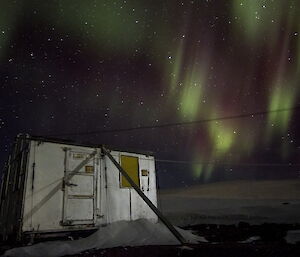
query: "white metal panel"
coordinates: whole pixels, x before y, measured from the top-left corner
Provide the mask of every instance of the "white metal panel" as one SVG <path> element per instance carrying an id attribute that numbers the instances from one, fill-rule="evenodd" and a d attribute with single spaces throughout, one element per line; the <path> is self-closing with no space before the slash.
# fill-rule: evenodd
<path id="1" fill-rule="evenodd" d="M 73 225 L 71 226 L 78 225 L 96 223 L 95 209 L 96 195 L 95 188 L 98 162 L 96 160 L 98 157 L 93 154 L 95 150 L 91 151 L 81 151 L 71 148 L 67 150 L 65 162 L 66 163 L 64 197 L 63 224 L 64 226 Z M 85 162 L 85 166 L 81 164 Z"/>
<path id="2" fill-rule="evenodd" d="M 99 163 L 98 178 L 96 182 L 96 195 L 97 193 L 96 202 L 96 214 L 95 212 L 96 218 L 96 224 L 98 225 L 107 224 L 106 205 L 106 193 L 107 189 L 106 185 L 105 168 L 105 159 L 101 159 Z"/>
<path id="3" fill-rule="evenodd" d="M 73 175 L 75 176 L 71 178 L 69 182 L 70 186 L 68 186 L 68 195 L 75 195 L 88 196 L 92 196 L 94 193 L 94 180 L 93 176 Z"/>
<path id="4" fill-rule="evenodd" d="M 107 222 L 110 223 L 115 221 L 124 220 L 130 220 L 130 203 L 129 198 L 130 200 L 129 189 L 125 188 L 120 188 L 120 176 L 119 171 L 109 159 L 106 155 L 104 158 L 105 159 L 107 180 L 106 201 L 106 214 Z M 111 152 L 114 158 L 119 161 L 119 152 Z"/>
<path id="5" fill-rule="evenodd" d="M 72 171 L 73 170 L 83 161 L 91 154 L 94 149 L 91 150 L 90 148 L 88 149 L 84 149 L 84 148 L 76 150 L 76 146 L 75 148 L 72 146 L 70 151 L 68 151 L 69 155 L 68 171 Z M 94 168 L 94 158 L 93 158 L 85 165 L 88 166 L 93 166 Z M 85 167 L 83 167 L 77 172 L 85 173 Z"/>
<path id="6" fill-rule="evenodd" d="M 106 209 L 107 223 L 119 220 L 129 220 L 143 218 L 154 220 L 157 220 L 157 216 L 153 212 L 144 202 L 140 196 L 136 193 L 134 189 L 120 188 L 120 175 L 118 170 L 109 159 L 105 157 L 106 166 L 107 170 L 107 187 L 106 192 L 107 196 L 105 200 L 106 204 Z M 143 155 L 124 152 L 119 152 L 113 151 L 112 154 L 114 158 L 118 161 L 121 154 L 132 156 L 139 157 L 139 173 L 143 169 L 149 169 L 149 178 L 142 178 L 140 173 L 141 188 L 143 187 L 144 192 L 149 199 L 157 206 L 156 195 L 156 184 L 154 164 L 154 158 Z"/>
<path id="7" fill-rule="evenodd" d="M 141 183 L 141 189 L 145 195 L 149 198 L 154 205 L 157 206 L 156 195 L 156 179 L 154 165 L 154 161 L 153 157 L 149 157 L 141 155 L 139 158 L 139 163 Z M 145 218 L 157 221 L 157 216 L 150 208 L 141 198 L 136 191 L 131 191 L 132 212 L 131 216 L 132 220 L 143 218 Z M 148 171 L 148 176 L 142 176 L 142 170 Z"/>
<path id="8" fill-rule="evenodd" d="M 27 179 L 27 186 L 24 210 L 23 225 L 23 229 L 26 231 L 35 230 L 60 229 L 59 221 L 61 220 L 62 206 L 62 198 L 63 194 L 61 188 L 61 184 L 63 176 L 64 166 L 64 153 L 62 149 L 62 145 L 50 143 L 40 143 L 33 140 L 30 154 L 31 156 Z"/>
<path id="9" fill-rule="evenodd" d="M 24 182 L 25 183 L 24 196 L 22 224 L 22 231 L 31 231 L 32 229 L 32 215 L 30 215 L 31 210 L 33 205 L 32 196 L 31 198 L 32 190 L 32 172 L 33 174 L 32 167 L 34 162 L 35 154 L 34 155 L 35 149 L 35 143 L 31 140 L 28 156 L 28 165 L 26 179 Z"/>
<path id="10" fill-rule="evenodd" d="M 54 231 L 64 229 L 61 224 L 63 211 L 63 182 L 65 166 L 65 155 L 64 148 L 69 147 L 69 145 L 46 142 L 31 141 L 30 159 L 26 185 L 26 190 L 23 219 L 23 231 Z M 92 148 L 84 148 L 75 146 L 71 146 L 79 151 L 92 151 Z"/>
<path id="11" fill-rule="evenodd" d="M 67 211 L 66 216 L 67 220 L 75 220 L 82 221 L 89 220 L 93 220 L 93 199 L 69 199 L 67 203 Z"/>
<path id="12" fill-rule="evenodd" d="M 78 220 L 78 227 L 92 223 L 84 222 L 97 219 L 97 224 L 105 224 L 121 220 L 126 220 L 144 218 L 157 220 L 156 216 L 150 208 L 146 205 L 138 194 L 132 189 L 124 188 L 120 188 L 120 175 L 118 170 L 106 156 L 102 157 L 99 154 L 95 159 L 90 161 L 87 165 L 93 166 L 95 171 L 91 174 L 87 174 L 84 167 L 69 181 L 70 185 L 66 187 L 70 198 L 66 203 L 66 217 L 71 220 Z M 70 155 L 73 159 L 66 167 L 65 158 L 65 152 L 63 149 L 67 147 L 71 154 L 76 153 L 82 153 L 86 156 L 96 149 L 87 147 L 75 146 L 45 142 L 39 143 L 33 141 L 30 153 L 30 159 L 27 179 L 26 184 L 26 190 L 24 210 L 23 231 L 58 231 L 69 229 L 65 226 L 62 226 L 61 222 L 63 218 L 63 201 L 64 197 L 63 184 L 63 180 L 66 170 L 70 172 L 83 160 L 80 155 L 74 157 Z M 139 157 L 139 173 L 143 169 L 149 170 L 149 177 L 140 176 L 141 188 L 153 203 L 157 206 L 156 191 L 156 178 L 155 173 L 154 158 L 140 154 L 135 154 L 124 152 L 112 151 L 113 156 L 118 162 L 120 154 Z M 76 228 L 76 225 L 71 228 Z"/>

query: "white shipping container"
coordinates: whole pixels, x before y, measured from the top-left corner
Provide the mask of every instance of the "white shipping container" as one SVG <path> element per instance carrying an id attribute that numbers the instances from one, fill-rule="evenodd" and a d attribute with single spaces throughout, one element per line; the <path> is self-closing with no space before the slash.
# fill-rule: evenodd
<path id="1" fill-rule="evenodd" d="M 107 156 L 102 153 L 101 146 L 81 145 L 55 140 L 25 136 L 18 136 L 14 148 L 4 169 L 1 186 L 0 219 L 0 232 L 4 240 L 11 239 L 21 240 L 25 238 L 45 237 L 59 233 L 67 233 L 75 231 L 95 229 L 99 226 L 122 220 L 134 220 L 142 218 L 157 222 L 157 216 L 130 185 L 126 179 L 122 176 L 117 168 Z M 154 205 L 157 206 L 157 199 L 155 165 L 154 157 L 150 154 L 111 150 L 111 154 Z"/>

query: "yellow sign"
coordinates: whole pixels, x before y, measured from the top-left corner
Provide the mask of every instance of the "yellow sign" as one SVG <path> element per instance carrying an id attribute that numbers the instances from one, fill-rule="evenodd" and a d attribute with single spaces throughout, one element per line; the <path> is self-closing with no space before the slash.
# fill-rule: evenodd
<path id="1" fill-rule="evenodd" d="M 141 171 L 143 177 L 144 176 L 148 176 L 149 175 L 149 171 L 147 170 L 142 169 L 144 170 Z"/>
<path id="2" fill-rule="evenodd" d="M 121 166 L 127 173 L 137 186 L 139 186 L 139 168 L 138 157 L 129 156 L 121 155 Z M 124 188 L 132 188 L 132 187 L 125 177 L 122 174 L 121 179 L 121 187 Z"/>
<path id="3" fill-rule="evenodd" d="M 73 153 L 73 159 L 83 159 L 85 156 L 83 153 Z"/>
<path id="4" fill-rule="evenodd" d="M 85 172 L 88 173 L 93 173 L 94 171 L 94 166 L 85 166 Z"/>

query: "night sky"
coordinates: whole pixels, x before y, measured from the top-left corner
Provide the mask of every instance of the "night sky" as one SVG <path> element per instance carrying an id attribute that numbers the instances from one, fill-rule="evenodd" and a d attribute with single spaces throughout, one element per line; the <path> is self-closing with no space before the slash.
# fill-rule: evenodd
<path id="1" fill-rule="evenodd" d="M 58 0 L 49 1 L 27 0 L 0 1 L 0 164 L 3 165 L 15 136 L 19 133 L 44 136 L 51 135 L 83 142 L 102 143 L 118 147 L 153 151 L 157 159 L 170 162 L 156 162 L 160 187 L 188 186 L 192 184 L 237 179 L 275 179 L 296 178 L 300 176 L 300 122 L 300 98 L 300 0 L 231 0 L 157 1 L 135 0 L 120 1 Z M 278 109 L 288 110 L 250 117 L 216 121 L 184 126 L 83 135 L 56 136 L 62 134 L 71 134 L 92 131 L 157 125 L 239 115 Z M 177 163 L 169 161 L 187 161 Z"/>

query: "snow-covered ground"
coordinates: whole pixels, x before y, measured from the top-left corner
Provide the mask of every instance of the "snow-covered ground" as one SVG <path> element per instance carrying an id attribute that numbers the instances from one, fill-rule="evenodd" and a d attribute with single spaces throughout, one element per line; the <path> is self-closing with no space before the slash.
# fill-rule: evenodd
<path id="1" fill-rule="evenodd" d="M 289 230 L 291 231 L 287 231 L 287 234 L 285 238 L 286 242 L 291 244 L 295 244 L 300 242 L 300 230 Z"/>
<path id="2" fill-rule="evenodd" d="M 163 224 L 159 223 L 154 224 L 149 221 L 141 219 L 142 220 L 130 221 L 131 222 L 124 221 L 116 222 L 104 227 L 100 227 L 98 231 L 86 238 L 72 241 L 57 241 L 40 243 L 30 246 L 11 249 L 5 252 L 4 256 L 25 257 L 56 257 L 76 254 L 91 249 L 98 249 L 111 248 L 121 246 L 132 246 L 155 245 L 176 245 L 180 244 L 178 241 Z M 196 243 L 200 241 L 205 242 L 207 241 L 203 238 L 195 235 L 188 231 L 178 228 L 177 229 L 189 243 Z"/>
<path id="3" fill-rule="evenodd" d="M 171 222 L 176 225 L 184 226 L 196 224 L 210 223 L 215 224 L 234 224 L 244 221 L 251 224 L 272 223 L 300 223 L 300 180 L 288 180 L 286 181 L 242 181 L 226 182 L 195 186 L 186 189 L 182 189 L 161 191 L 159 195 L 159 206 L 165 215 L 170 218 Z M 89 249 L 99 249 L 123 246 L 162 245 L 176 245 L 180 243 L 177 240 L 163 224 L 158 223 L 154 224 L 146 220 L 139 220 L 128 222 L 122 221 L 114 223 L 104 227 L 100 227 L 98 231 L 86 238 L 72 241 L 59 241 L 40 243 L 32 246 L 17 248 L 6 251 L 5 256 L 34 257 L 55 257 L 79 253 Z M 205 238 L 197 236 L 188 231 L 177 228 L 190 243 L 207 242 Z M 300 241 L 300 230 L 288 231 L 285 238 L 288 243 L 295 243 Z M 257 237 L 251 237 L 242 243 L 248 243 L 260 239 Z"/>
<path id="4" fill-rule="evenodd" d="M 159 197 L 159 202 L 160 208 L 167 217 L 176 225 L 182 226 L 207 223 L 220 224 L 235 224 L 243 221 L 251 224 L 272 223 L 300 223 L 300 180 L 270 181 L 240 181 L 224 182 L 195 186 L 183 189 L 161 191 Z"/>

